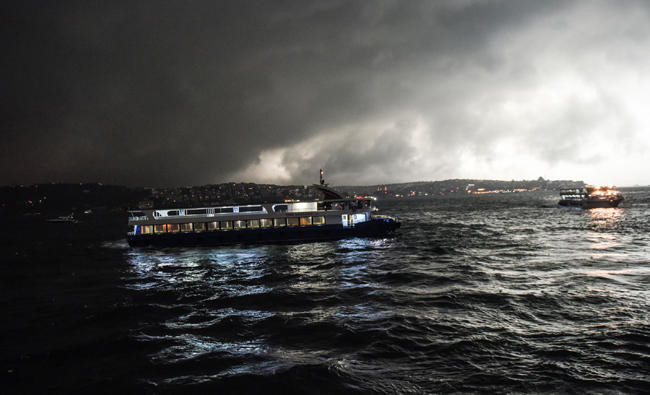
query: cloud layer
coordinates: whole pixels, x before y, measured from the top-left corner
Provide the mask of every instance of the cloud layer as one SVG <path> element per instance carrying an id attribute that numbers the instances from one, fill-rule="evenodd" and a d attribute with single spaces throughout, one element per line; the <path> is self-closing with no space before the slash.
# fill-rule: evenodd
<path id="1" fill-rule="evenodd" d="M 650 142 L 645 106 L 650 100 L 650 22 L 650 10 L 645 2 L 428 1 L 426 2 L 207 2 L 203 3 L 147 2 L 99 5 L 86 2 L 20 6 L 7 11 L 1 32 L 8 55 L 2 63 L 4 94 L 2 110 L 3 141 L 0 145 L 0 183 L 91 180 L 142 185 L 183 185 L 233 181 L 314 183 L 319 167 L 326 167 L 329 181 L 336 184 L 375 183 L 453 178 L 566 178 L 621 185 L 650 184 L 644 161 Z"/>

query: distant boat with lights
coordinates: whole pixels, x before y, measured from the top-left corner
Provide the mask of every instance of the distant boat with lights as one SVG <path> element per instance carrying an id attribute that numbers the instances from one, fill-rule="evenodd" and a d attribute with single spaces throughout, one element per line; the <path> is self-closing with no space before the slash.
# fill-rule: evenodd
<path id="1" fill-rule="evenodd" d="M 617 207 L 624 198 L 620 191 L 616 190 L 616 187 L 600 186 L 589 186 L 589 185 L 582 188 L 574 189 L 564 189 L 560 191 L 560 199 L 559 204 L 563 206 L 575 206 L 585 208 L 598 208 Z"/>
<path id="2" fill-rule="evenodd" d="M 304 202 L 290 202 L 219 206 L 213 207 L 163 209 L 129 210 L 127 240 L 130 246 L 201 246 L 258 243 L 304 242 L 342 239 L 352 237 L 382 237 L 390 234 L 401 226 L 396 218 L 378 214 L 372 198 L 344 198 L 336 191 L 328 187 L 323 180 L 323 170 L 320 169 L 320 184 L 314 185 L 323 195 L 323 200 Z"/>
<path id="3" fill-rule="evenodd" d="M 74 213 L 69 214 L 71 215 L 65 216 L 60 216 L 56 218 L 48 219 L 47 218 L 47 222 L 54 223 L 78 223 L 78 222 L 74 217 Z"/>

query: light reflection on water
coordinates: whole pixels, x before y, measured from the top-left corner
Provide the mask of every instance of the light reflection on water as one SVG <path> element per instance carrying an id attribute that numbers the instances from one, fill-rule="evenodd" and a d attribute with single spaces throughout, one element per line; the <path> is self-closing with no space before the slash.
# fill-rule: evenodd
<path id="1" fill-rule="evenodd" d="M 296 325 L 308 324 L 319 325 L 325 322 L 351 320 L 376 320 L 386 316 L 369 303 L 355 303 L 349 306 L 326 306 L 330 303 L 338 304 L 336 294 L 349 289 L 372 286 L 372 282 L 364 281 L 369 257 L 378 249 L 385 249 L 389 239 L 351 239 L 332 242 L 272 246 L 152 250 L 146 249 L 131 249 L 127 253 L 130 270 L 125 279 L 127 288 L 140 292 L 156 292 L 164 289 L 175 295 L 172 311 L 178 311 L 163 321 L 153 323 L 134 337 L 139 341 L 163 340 L 170 345 L 149 356 L 153 362 L 174 364 L 209 357 L 227 358 L 232 357 L 262 359 L 266 361 L 236 365 L 214 375 L 194 379 L 201 380 L 228 375 L 234 375 L 263 367 L 271 371 L 287 368 L 298 362 L 303 363 L 311 358 L 322 360 L 323 351 L 316 349 L 308 352 L 285 345 L 269 345 L 263 337 L 252 340 L 228 329 L 230 325 L 255 327 L 278 321 L 297 320 Z M 171 333 L 161 337 L 147 334 L 149 330 L 157 333 L 161 330 Z M 311 296 L 306 306 L 302 307 L 304 295 Z M 270 304 L 267 299 L 284 301 L 278 305 Z M 230 301 L 233 306 L 221 307 L 223 301 Z M 178 376 L 169 382 L 189 380 Z M 189 305 L 180 303 L 189 299 Z"/>
<path id="2" fill-rule="evenodd" d="M 618 208 L 598 208 L 588 209 L 587 211 L 595 223 L 596 222 L 603 222 L 607 224 L 612 224 L 620 221 L 624 219 L 625 215 L 625 209 L 616 207 Z"/>

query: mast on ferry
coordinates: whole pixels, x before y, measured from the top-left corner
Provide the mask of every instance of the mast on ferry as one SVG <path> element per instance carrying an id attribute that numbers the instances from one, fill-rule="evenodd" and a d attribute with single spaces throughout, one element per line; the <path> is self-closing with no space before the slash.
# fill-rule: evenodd
<path id="1" fill-rule="evenodd" d="M 314 185 L 315 188 L 322 192 L 324 196 L 323 195 L 324 200 L 335 200 L 344 199 L 340 193 L 335 190 L 331 188 L 326 184 L 323 176 L 324 172 L 321 168 L 319 173 L 320 177 L 318 185 Z"/>

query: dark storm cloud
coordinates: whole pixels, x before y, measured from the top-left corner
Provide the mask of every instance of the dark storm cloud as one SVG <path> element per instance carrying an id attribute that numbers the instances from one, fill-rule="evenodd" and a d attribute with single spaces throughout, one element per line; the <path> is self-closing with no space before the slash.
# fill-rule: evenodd
<path id="1" fill-rule="evenodd" d="M 325 166 L 336 183 L 378 182 L 468 176 L 482 168 L 495 170 L 494 177 L 510 178 L 510 164 L 522 154 L 538 160 L 528 171 L 531 175 L 577 151 L 577 164 L 603 155 L 598 146 L 581 152 L 582 138 L 604 124 L 612 126 L 624 152 L 639 145 L 637 135 L 619 130 L 640 128 L 628 119 L 627 107 L 606 105 L 621 93 L 582 82 L 577 76 L 620 72 L 617 59 L 628 56 L 640 68 L 648 60 L 638 59 L 639 47 L 647 43 L 647 11 L 634 2 L 615 7 L 602 2 L 580 3 L 526 1 L 354 2 L 165 2 L 109 3 L 72 2 L 19 5 L 3 11 L 3 141 L 0 147 L 0 183 L 77 180 L 153 185 L 200 184 L 238 178 L 259 181 L 310 182 L 319 166 Z M 580 82 L 557 99 L 553 90 L 576 81 Z M 627 26 L 614 19 L 634 14 Z M 521 169 L 512 169 L 513 177 L 523 174 Z M 558 101 L 550 107 L 544 97 Z"/>

